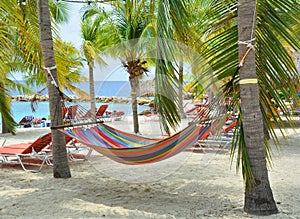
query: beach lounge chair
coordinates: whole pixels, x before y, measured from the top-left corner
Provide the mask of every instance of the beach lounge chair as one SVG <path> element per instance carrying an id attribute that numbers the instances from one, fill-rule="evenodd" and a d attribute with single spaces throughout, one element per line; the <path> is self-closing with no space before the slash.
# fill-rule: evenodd
<path id="1" fill-rule="evenodd" d="M 100 106 L 97 111 L 96 114 L 97 117 L 102 117 L 107 109 L 108 108 L 108 104 L 104 104 Z"/>
<path id="2" fill-rule="evenodd" d="M 25 116 L 19 121 L 18 126 L 29 127 L 33 126 L 32 125 L 32 123 L 31 125 L 33 118 L 34 120 L 34 116 Z"/>
<path id="3" fill-rule="evenodd" d="M 68 111 L 68 108 L 66 107 L 62 107 L 62 118 L 65 119 Z"/>
<path id="4" fill-rule="evenodd" d="M 67 111 L 64 106 L 62 109 L 62 113 L 64 117 L 63 118 L 66 123 L 73 123 L 73 122 L 75 119 L 77 115 L 78 105 L 73 105 L 69 107 L 68 106 Z"/>
<path id="5" fill-rule="evenodd" d="M 36 140 L 34 142 L 24 143 L 15 144 L 4 146 L 0 148 L 0 158 L 2 158 L 2 163 L 0 164 L 7 163 L 19 163 L 25 171 L 30 172 L 39 172 L 42 168 L 45 163 L 49 165 L 51 164 L 50 159 L 51 155 L 43 152 L 43 149 L 48 148 L 51 143 L 52 138 L 51 137 L 51 132 L 48 133 L 40 137 Z M 40 161 L 39 166 L 37 169 L 29 169 L 25 167 L 24 160 L 26 160 L 26 158 L 30 158 L 37 159 Z"/>
<path id="6" fill-rule="evenodd" d="M 216 128 L 212 124 L 209 129 L 200 137 L 195 145 L 194 152 L 205 152 L 203 153 L 212 152 L 216 152 L 214 153 L 222 152 L 226 152 L 226 149 L 228 149 L 232 142 L 233 133 L 229 134 L 237 125 L 237 120 L 234 120 L 228 125 L 222 128 L 221 132 L 216 136 L 215 137 L 213 129 Z"/>
<path id="7" fill-rule="evenodd" d="M 79 105 L 73 105 L 68 108 L 67 117 L 69 120 L 74 120 L 76 117 L 78 106 Z"/>
<path id="8" fill-rule="evenodd" d="M 116 111 L 110 112 L 112 111 L 106 111 L 105 119 L 106 118 L 111 120 L 109 121 L 118 121 L 122 120 L 125 114 L 125 112 L 123 111 Z"/>
<path id="9" fill-rule="evenodd" d="M 157 113 L 153 113 L 149 112 L 151 113 L 145 113 L 144 116 L 145 120 L 159 120 L 160 118 L 159 114 Z"/>
<path id="10" fill-rule="evenodd" d="M 68 156 L 71 161 L 83 161 L 87 160 L 90 156 L 93 150 L 93 149 L 86 146 L 78 142 L 74 138 L 67 135 L 65 135 L 66 145 L 67 152 Z M 88 152 L 85 154 L 81 151 L 85 150 Z"/>
<path id="11" fill-rule="evenodd" d="M 31 122 L 33 123 L 31 124 L 35 127 L 39 127 L 37 126 L 41 127 L 43 125 L 43 121 L 47 120 L 45 119 L 47 118 L 34 118 Z"/>
<path id="12" fill-rule="evenodd" d="M 92 110 L 90 109 L 81 117 L 86 119 L 91 118 L 92 114 Z"/>
<path id="13" fill-rule="evenodd" d="M 108 107 L 108 104 L 104 104 L 102 105 L 98 108 L 98 109 L 96 113 L 96 118 L 100 120 L 103 120 L 107 118 L 107 115 L 106 117 L 105 113 Z"/>
<path id="14" fill-rule="evenodd" d="M 156 109 L 154 107 L 150 107 L 150 109 L 145 111 L 144 112 L 143 117 L 144 115 L 145 120 L 158 120 L 160 119 L 160 115 L 158 114 Z"/>

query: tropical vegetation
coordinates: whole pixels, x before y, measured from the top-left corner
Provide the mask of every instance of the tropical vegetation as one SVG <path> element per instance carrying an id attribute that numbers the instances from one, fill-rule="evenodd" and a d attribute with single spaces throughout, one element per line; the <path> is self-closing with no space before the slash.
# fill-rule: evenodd
<path id="1" fill-rule="evenodd" d="M 81 24 L 81 32 L 83 41 L 82 46 L 82 52 L 85 59 L 87 63 L 89 70 L 89 82 L 91 110 L 91 115 L 95 122 L 96 120 L 96 106 L 95 99 L 94 76 L 94 72 L 95 60 L 99 63 L 105 64 L 103 60 L 102 60 L 100 56 L 102 51 L 101 46 L 102 45 L 101 40 L 101 26 L 99 22 L 102 20 L 98 19 L 94 21 L 93 22 L 91 18 L 85 18 L 83 22 Z"/>
<path id="2" fill-rule="evenodd" d="M 0 5 L 1 15 L 1 43 L 2 47 L 1 51 L 2 72 L 1 70 L 2 83 L 1 96 L 2 94 L 1 103 L 2 125 L 8 127 L 8 131 L 14 133 L 16 124 L 9 108 L 10 97 L 9 90 L 17 89 L 20 93 L 33 94 L 30 88 L 32 85 L 41 86 L 45 86 L 46 78 L 44 74 L 43 63 L 41 56 L 37 11 L 37 1 L 28 1 L 21 3 L 14 1 L 1 1 Z M 82 61 L 78 51 L 74 46 L 69 43 L 61 41 L 58 36 L 58 27 L 56 24 L 53 28 L 54 37 L 55 57 L 57 61 L 58 77 L 63 89 L 68 89 L 74 92 L 80 91 L 74 84 L 85 79 L 79 74 L 82 67 Z M 64 18 L 67 10 L 65 3 L 58 3 L 50 2 L 53 20 L 60 21 Z M 22 74 L 25 85 L 18 80 L 13 80 L 15 75 Z"/>
<path id="3" fill-rule="evenodd" d="M 267 165 L 271 163 L 270 137 L 277 146 L 279 142 L 273 127 L 278 127 L 283 135 L 284 124 L 281 116 L 275 107 L 280 109 L 292 126 L 292 119 L 284 102 L 286 100 L 298 103 L 299 77 L 292 54 L 300 49 L 299 24 L 300 2 L 296 0 L 251 0 L 215 0 L 211 1 L 199 0 L 169 0 L 147 1 L 126 0 L 111 2 L 112 11 L 108 12 L 89 7 L 84 16 L 83 33 L 87 30 L 96 30 L 89 35 L 84 35 L 87 45 L 84 49 L 86 59 L 92 68 L 95 54 L 101 51 L 91 50 L 91 43 L 102 49 L 115 45 L 119 45 L 119 50 L 110 49 L 112 56 L 121 58 L 123 65 L 127 70 L 132 88 L 132 107 L 134 114 L 134 132 L 139 133 L 136 103 L 140 76 L 147 72 L 147 64 L 154 61 L 143 58 L 146 52 L 141 45 L 145 37 L 155 36 L 155 84 L 155 106 L 161 115 L 163 127 L 168 133 L 171 128 L 177 129 L 180 119 L 181 100 L 183 65 L 188 64 L 193 77 L 192 88 L 200 94 L 210 89 L 211 109 L 215 111 L 228 97 L 232 100 L 229 109 L 235 108 L 238 121 L 233 141 L 231 156 L 237 159 L 237 168 L 241 167 L 245 183 L 245 211 L 252 214 L 265 215 L 278 213 L 268 178 Z M 26 63 L 25 68 L 31 70 L 39 80 L 43 67 L 55 66 L 54 56 L 47 1 L 40 0 L 40 31 L 43 56 L 43 63 L 34 52 L 41 51 L 38 39 L 34 40 L 27 38 L 37 30 L 37 17 L 29 19 L 32 14 L 28 14 L 28 19 L 35 21 L 35 25 L 23 27 L 23 23 L 27 25 L 29 21 L 16 21 L 13 3 L 0 4 L 3 13 L 2 20 L 6 28 L 0 30 L 3 47 L 1 51 L 2 63 L 13 62 L 8 54 L 22 54 L 20 60 Z M 54 173 L 54 177 L 71 177 L 67 167 L 62 135 L 53 131 L 56 166 Z M 50 105 L 60 104 L 57 89 L 53 86 L 52 79 L 59 86 L 59 75 L 54 68 L 45 73 L 54 75 L 53 79 L 46 77 L 50 98 Z M 1 110 L 7 121 L 11 121 L 4 88 L 0 92 L 0 99 L 4 104 Z M 36 0 L 27 0 L 28 8 L 19 3 L 20 10 L 36 9 Z M 51 110 L 51 116 L 56 116 L 53 124 L 59 126 L 62 122 L 58 108 L 58 113 Z M 23 42 L 16 53 L 10 43 Z M 11 70 L 6 65 L 3 70 L 3 79 Z M 9 86 L 8 82 L 2 79 L 1 87 Z M 14 40 L 20 32 L 24 37 Z M 13 123 L 6 122 L 9 127 L 13 127 Z M 182 44 L 189 49 L 183 49 Z M 5 13 L 12 10 L 14 13 Z M 229 111 L 222 115 L 227 116 Z M 23 43 L 24 38 L 28 44 Z"/>
<path id="4" fill-rule="evenodd" d="M 120 2 L 115 5 L 115 9 L 113 17 L 116 17 L 112 19 L 114 26 L 114 31 L 119 34 L 117 36 L 118 38 L 115 42 L 119 44 L 122 43 L 124 51 L 118 49 L 119 55 L 123 56 L 122 61 L 123 66 L 129 74 L 129 79 L 131 87 L 131 92 L 134 132 L 139 133 L 138 113 L 137 108 L 137 99 L 139 92 L 139 86 L 140 80 L 143 75 L 148 72 L 147 66 L 147 62 L 143 56 L 144 50 L 139 39 L 143 39 L 143 35 L 151 26 L 152 18 L 150 13 L 146 13 L 152 8 L 148 1 L 127 1 L 124 3 Z"/>
<path id="5" fill-rule="evenodd" d="M 50 21 L 50 11 L 49 14 L 48 24 L 42 25 L 38 24 L 43 21 L 38 19 L 37 1 L 31 0 L 18 2 L 14 1 L 2 1 L 0 4 L 2 26 L 7 30 L 5 34 L 1 34 L 1 42 L 8 48 L 0 51 L 4 54 L 6 70 L 3 74 L 2 86 L 6 88 L 12 85 L 17 88 L 22 92 L 30 91 L 30 85 L 34 84 L 39 85 L 45 85 L 46 81 L 48 85 L 50 112 L 52 120 L 52 124 L 62 124 L 61 107 L 61 95 L 64 88 L 72 90 L 79 90 L 73 83 L 84 80 L 80 74 L 80 70 L 82 66 L 82 61 L 78 51 L 69 43 L 61 42 L 58 36 L 58 30 L 55 21 L 62 21 L 66 12 L 66 4 L 62 2 L 58 2 L 50 1 L 52 16 L 52 28 Z M 53 172 L 55 177 L 70 177 L 70 172 L 67 159 L 64 136 L 56 131 L 53 131 L 52 135 L 53 141 L 54 170 Z M 13 134 L 16 123 L 13 118 L 8 107 L 9 105 L 9 95 L 8 91 L 3 89 L 1 94 L 5 98 L 1 98 L 1 114 L 8 130 Z M 42 36 L 47 40 L 51 39 L 51 46 L 46 49 L 53 51 L 53 44 L 55 49 L 52 60 L 56 59 L 56 62 L 49 63 L 49 59 L 45 58 L 45 47 L 43 47 L 43 40 L 40 41 L 39 27 L 45 28 L 49 27 L 48 36 Z M 23 74 L 28 86 L 25 87 L 14 82 L 8 81 L 7 75 L 15 72 L 16 70 Z M 48 1 L 39 3 L 45 3 L 48 9 Z M 52 42 L 52 35 L 53 33 L 54 43 Z"/>
<path id="6" fill-rule="evenodd" d="M 271 99 L 283 112 L 287 113 L 287 109 L 279 95 L 279 91 L 288 99 L 297 100 L 296 89 L 299 84 L 299 76 L 296 70 L 295 65 L 284 44 L 295 49 L 299 48 L 299 38 L 291 28 L 299 24 L 299 3 L 292 1 L 285 3 L 278 1 L 212 1 L 206 11 L 210 16 L 207 20 L 207 26 L 198 29 L 199 39 L 202 39 L 198 51 L 211 68 L 202 71 L 201 77 L 197 77 L 196 85 L 204 81 L 211 81 L 210 85 L 219 81 L 223 81 L 222 92 L 215 92 L 213 102 L 210 108 L 215 108 L 227 97 L 233 98 L 233 107 L 238 108 L 238 116 L 240 131 L 234 138 L 232 150 L 232 155 L 237 151 L 238 166 L 241 164 L 245 181 L 245 211 L 254 214 L 270 214 L 278 212 L 270 187 L 267 175 L 266 158 L 270 158 L 270 150 L 269 143 L 263 133 L 269 132 L 275 143 L 277 139 L 271 121 L 267 116 L 267 112 L 271 113 L 277 127 L 281 127 L 281 119 L 277 112 L 271 110 L 272 106 Z M 180 1 L 160 1 L 164 3 L 160 13 L 162 17 L 158 16 L 158 37 L 164 37 L 166 33 L 172 39 L 173 32 L 168 27 L 175 27 L 178 20 L 185 24 L 182 12 L 188 8 Z M 158 89 L 170 91 L 176 96 L 171 84 L 174 78 L 179 78 L 172 70 L 170 60 L 175 61 L 169 58 L 157 62 L 156 71 L 156 80 Z M 177 115 L 176 105 L 179 101 L 173 101 L 161 92 L 157 92 L 156 100 L 161 112 L 166 112 Z M 165 120 L 165 124 L 176 125 L 179 116 L 162 116 Z M 168 57 L 168 45 L 160 43 L 162 57 Z M 295 83 L 282 84 L 283 77 L 285 82 L 292 81 Z M 164 13 L 165 8 L 170 9 L 170 13 Z M 169 83 L 166 83 L 166 78 L 169 78 Z M 177 30 L 186 30 L 182 27 Z"/>

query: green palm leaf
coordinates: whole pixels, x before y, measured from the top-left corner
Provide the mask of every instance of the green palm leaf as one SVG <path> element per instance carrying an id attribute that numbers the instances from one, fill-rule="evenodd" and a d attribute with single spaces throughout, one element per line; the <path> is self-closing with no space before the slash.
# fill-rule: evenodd
<path id="1" fill-rule="evenodd" d="M 262 0 L 258 1 L 257 12 L 256 51 L 256 57 L 257 75 L 259 80 L 260 104 L 265 123 L 274 142 L 279 143 L 273 128 L 273 123 L 280 128 L 284 128 L 283 124 L 278 112 L 274 108 L 273 104 L 279 107 L 285 113 L 287 113 L 287 109 L 282 99 L 282 94 L 287 100 L 296 98 L 295 88 L 299 85 L 299 76 L 296 70 L 295 63 L 287 49 L 291 48 L 295 50 L 299 49 L 299 37 L 292 30 L 299 21 L 299 16 L 295 16 L 300 12 L 299 4 L 294 1 L 287 2 Z M 238 82 L 239 80 L 237 72 L 239 62 L 237 55 L 237 25 L 234 17 L 236 17 L 236 9 L 233 7 L 223 10 L 222 14 L 223 20 L 232 21 L 228 28 L 218 28 L 218 23 L 213 29 L 220 30 L 216 34 L 208 35 L 208 40 L 204 49 L 204 56 L 208 61 L 214 72 L 213 76 L 210 71 L 204 74 L 206 80 L 210 79 L 213 82 L 221 80 L 224 84 L 223 88 L 226 95 L 229 93 L 233 98 L 233 101 L 237 106 L 239 97 L 239 87 Z M 237 149 L 238 157 L 244 159 L 242 165 L 246 175 L 250 176 L 249 168 L 247 163 L 243 140 L 243 132 L 241 130 L 239 135 L 235 135 L 233 151 Z M 270 158 L 270 149 L 267 141 L 265 142 L 267 157 Z M 238 161 L 237 165 L 241 164 Z M 222 4 L 220 2 L 215 4 Z"/>

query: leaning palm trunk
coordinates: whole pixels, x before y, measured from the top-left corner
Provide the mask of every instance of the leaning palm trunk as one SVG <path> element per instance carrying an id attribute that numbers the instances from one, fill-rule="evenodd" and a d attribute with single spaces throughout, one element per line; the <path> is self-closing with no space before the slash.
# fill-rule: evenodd
<path id="1" fill-rule="evenodd" d="M 49 91 L 49 105 L 51 120 L 51 126 L 56 126 L 63 125 L 62 114 L 62 107 L 60 95 L 58 89 L 58 85 L 56 69 L 55 64 L 52 35 L 51 30 L 50 12 L 49 11 L 48 0 L 39 0 L 38 9 L 39 18 L 40 38 L 44 64 L 45 68 L 49 70 L 46 71 L 48 93 Z M 52 129 L 52 136 L 53 166 L 53 174 L 55 178 L 67 178 L 71 177 L 66 149 L 66 144 L 64 135 L 60 132 L 56 130 Z"/>
<path id="2" fill-rule="evenodd" d="M 1 114 L 2 120 L 2 134 L 3 134 L 9 133 L 8 127 L 7 126 L 5 122 L 4 123 L 4 119 L 2 115 Z"/>
<path id="3" fill-rule="evenodd" d="M 262 114 L 259 103 L 259 94 L 256 71 L 255 56 L 254 48 L 255 42 L 255 22 L 256 0 L 240 0 L 238 10 L 239 48 L 239 57 L 241 58 L 240 69 L 240 91 L 243 135 L 246 147 L 246 155 L 241 159 L 248 159 L 250 170 L 251 171 L 245 174 L 245 168 L 243 168 L 246 182 L 244 210 L 250 214 L 263 215 L 270 215 L 278 212 L 269 183 L 268 177 L 268 173 L 266 165 L 266 153 L 264 145 L 264 135 Z"/>
<path id="4" fill-rule="evenodd" d="M 139 133 L 139 125 L 138 118 L 137 101 L 137 97 L 139 86 L 139 81 L 138 77 L 135 77 L 130 79 L 131 91 L 132 107 L 133 119 L 134 133 Z"/>
<path id="5" fill-rule="evenodd" d="M 184 108 L 183 103 L 183 85 L 184 81 L 183 76 L 183 63 L 182 59 L 179 63 L 179 89 L 178 93 L 179 99 L 179 113 L 181 118 L 185 118 Z"/>
<path id="6" fill-rule="evenodd" d="M 91 63 L 89 63 L 89 84 L 90 96 L 91 112 L 91 116 L 96 122 L 96 109 L 95 96 L 94 79 L 93 62 Z"/>
<path id="7" fill-rule="evenodd" d="M 299 74 L 300 74 L 300 50 L 299 50 L 295 52 L 296 62 L 296 67 Z"/>

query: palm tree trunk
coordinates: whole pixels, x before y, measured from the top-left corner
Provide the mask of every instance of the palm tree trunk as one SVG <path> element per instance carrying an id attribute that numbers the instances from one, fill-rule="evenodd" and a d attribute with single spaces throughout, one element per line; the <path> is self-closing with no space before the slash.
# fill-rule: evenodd
<path id="1" fill-rule="evenodd" d="M 50 13 L 49 11 L 48 0 L 39 0 L 38 5 L 39 24 L 40 34 L 40 38 L 42 51 L 44 64 L 44 67 L 51 68 L 45 71 L 47 79 L 47 84 L 49 96 L 49 105 L 51 120 L 51 126 L 56 126 L 63 125 L 62 114 L 62 109 L 61 98 L 58 89 L 58 85 L 56 69 L 55 65 L 56 65 L 54 57 L 53 43 L 51 29 Z M 52 128 L 52 136 L 53 168 L 53 174 L 55 178 L 70 178 L 71 175 L 68 163 L 68 159 L 66 149 L 66 144 L 64 135 L 60 132 Z"/>
<path id="2" fill-rule="evenodd" d="M 295 52 L 296 64 L 296 68 L 299 74 L 300 74 L 300 50 L 299 50 Z M 297 87 L 298 96 L 300 97 L 299 95 L 300 91 L 300 87 Z"/>
<path id="3" fill-rule="evenodd" d="M 299 74 L 300 74 L 300 50 L 299 50 L 295 52 L 296 64 L 296 68 Z"/>
<path id="4" fill-rule="evenodd" d="M 2 134 L 10 133 L 9 128 L 6 123 L 5 120 L 4 115 L 3 117 L 3 113 L 0 112 L 1 114 L 1 118 L 2 118 L 1 122 L 2 126 Z M 4 83 L 1 82 L 0 85 L 0 89 L 4 91 L 5 90 Z M 11 102 L 8 103 L 11 104 Z M 3 99 L 5 99 L 4 97 Z"/>
<path id="5" fill-rule="evenodd" d="M 185 118 L 186 117 L 184 112 L 183 99 L 183 81 L 184 83 L 183 78 L 183 62 L 182 59 L 179 63 L 179 93 L 178 91 L 179 99 L 179 114 L 181 118 Z"/>
<path id="6" fill-rule="evenodd" d="M 4 121 L 3 115 L 1 113 L 2 121 L 2 134 L 10 133 L 9 132 L 9 131 L 7 126 L 5 122 Z"/>
<path id="7" fill-rule="evenodd" d="M 95 95 L 94 80 L 93 65 L 94 67 L 93 63 L 90 63 L 88 64 L 89 68 L 89 84 L 90 96 L 91 112 L 91 116 L 96 122 L 96 110 Z"/>
<path id="8" fill-rule="evenodd" d="M 248 50 L 248 46 L 243 43 L 255 37 L 255 20 L 256 0 L 239 0 L 238 15 L 239 42 L 243 42 L 239 44 L 239 57 L 245 57 L 244 63 L 240 69 L 240 92 L 242 116 L 242 122 L 244 131 L 246 150 L 252 174 L 253 177 L 246 177 L 246 181 L 245 196 L 244 210 L 248 213 L 258 215 L 270 215 L 278 212 L 273 196 L 268 177 L 268 173 L 266 165 L 266 153 L 264 145 L 264 138 L 263 121 L 259 103 L 259 94 L 256 71 L 255 56 L 254 49 L 250 49 L 248 55 L 244 52 Z M 251 42 L 254 46 L 254 41 Z M 245 156 L 243 159 L 247 159 Z"/>
<path id="9" fill-rule="evenodd" d="M 138 120 L 137 103 L 137 96 L 139 84 L 139 80 L 138 77 L 133 77 L 135 78 L 130 79 L 131 91 L 132 105 L 133 119 L 134 133 L 139 133 L 139 124 Z"/>

